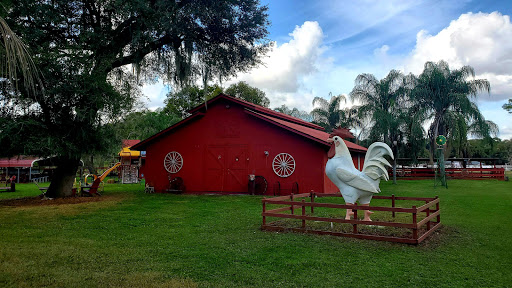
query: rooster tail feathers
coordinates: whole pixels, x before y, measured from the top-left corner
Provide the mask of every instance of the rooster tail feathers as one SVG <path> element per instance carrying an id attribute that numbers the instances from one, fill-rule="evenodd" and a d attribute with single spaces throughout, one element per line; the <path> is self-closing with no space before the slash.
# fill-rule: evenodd
<path id="1" fill-rule="evenodd" d="M 394 159 L 393 153 L 391 149 L 387 144 L 380 142 L 376 142 L 372 144 L 371 144 L 368 149 L 366 155 L 365 160 L 370 160 L 373 158 L 382 157 L 386 155 L 390 156 L 392 160 L 393 159 Z"/>
<path id="2" fill-rule="evenodd" d="M 370 160 L 367 167 L 362 169 L 364 170 L 363 171 L 366 175 L 375 180 L 379 178 L 384 177 L 387 182 L 388 178 L 388 175 L 387 170 L 385 166 L 381 164 L 381 162 L 374 160 Z M 373 176 L 371 175 L 375 175 L 376 173 L 377 177 Z M 366 162 L 365 165 L 366 167 Z"/>
<path id="3" fill-rule="evenodd" d="M 393 166 L 383 157 L 387 155 L 393 159 L 394 159 L 393 153 L 391 149 L 387 144 L 380 142 L 376 142 L 369 146 L 366 154 L 364 166 L 362 171 L 369 177 L 375 180 L 382 178 L 384 178 L 386 181 L 389 180 L 389 176 L 387 170 L 385 166 Z"/>
<path id="4" fill-rule="evenodd" d="M 377 161 L 385 165 L 385 166 L 392 167 L 392 165 L 383 157 L 378 157 L 372 160 Z"/>

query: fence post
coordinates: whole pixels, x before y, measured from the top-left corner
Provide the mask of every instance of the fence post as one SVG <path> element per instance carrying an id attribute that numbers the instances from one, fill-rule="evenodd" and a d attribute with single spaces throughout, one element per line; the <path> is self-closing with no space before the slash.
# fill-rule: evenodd
<path id="1" fill-rule="evenodd" d="M 262 211 L 263 211 L 262 215 L 263 214 L 266 212 L 266 204 L 265 200 L 262 200 L 262 204 L 263 208 Z M 266 216 L 263 215 L 263 217 L 262 216 L 263 220 L 262 225 L 265 226 L 266 224 Z"/>
<path id="2" fill-rule="evenodd" d="M 392 208 L 395 208 L 395 196 L 396 195 L 392 194 Z M 392 212 L 392 217 L 395 218 L 395 211 Z"/>
<path id="3" fill-rule="evenodd" d="M 436 202 L 436 212 L 439 211 L 440 205 L 439 201 L 437 204 Z M 440 213 L 437 217 L 437 223 L 440 223 L 441 222 L 440 217 Z M 436 194 L 435 199 L 438 199 L 438 197 Z"/>
<path id="4" fill-rule="evenodd" d="M 354 205 L 356 209 L 352 209 L 352 210 L 354 213 L 354 220 L 355 220 L 359 219 L 357 217 L 357 211 L 358 213 L 357 207 L 357 203 L 354 204 Z M 357 225 L 355 222 L 353 225 L 353 234 L 357 234 L 358 232 Z"/>
<path id="5" fill-rule="evenodd" d="M 430 208 L 429 206 L 426 210 L 426 217 L 428 218 L 430 214 Z M 429 231 L 431 227 L 431 224 L 430 219 L 427 223 L 427 231 Z"/>
<path id="6" fill-rule="evenodd" d="M 413 222 L 414 226 L 413 231 L 413 239 L 416 240 L 418 239 L 418 230 L 416 224 L 417 226 L 417 213 L 416 206 L 412 206 L 412 209 L 416 210 L 414 211 L 412 217 L 413 215 Z"/>
<path id="7" fill-rule="evenodd" d="M 315 194 L 312 189 L 311 194 L 311 203 L 313 204 L 314 202 Z M 315 213 L 314 212 L 314 208 L 313 205 L 311 205 L 311 214 Z"/>
<path id="8" fill-rule="evenodd" d="M 305 204 L 305 200 L 303 198 L 302 201 L 302 216 L 305 217 L 306 215 L 306 206 L 303 204 Z M 302 219 L 302 229 L 305 229 L 306 225 L 306 220 L 304 219 Z"/>
<path id="9" fill-rule="evenodd" d="M 291 207 L 291 214 L 294 215 L 294 206 L 292 202 Z M 291 202 L 295 201 L 294 200 L 294 196 L 295 195 L 291 194 L 290 197 Z"/>

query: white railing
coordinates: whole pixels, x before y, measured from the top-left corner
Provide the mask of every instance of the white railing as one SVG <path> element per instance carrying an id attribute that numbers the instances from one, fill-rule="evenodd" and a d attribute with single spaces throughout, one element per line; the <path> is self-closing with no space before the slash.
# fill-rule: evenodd
<path id="1" fill-rule="evenodd" d="M 38 183 L 41 183 L 48 182 L 49 178 L 49 176 L 44 176 L 42 177 L 32 178 L 32 180 Z"/>

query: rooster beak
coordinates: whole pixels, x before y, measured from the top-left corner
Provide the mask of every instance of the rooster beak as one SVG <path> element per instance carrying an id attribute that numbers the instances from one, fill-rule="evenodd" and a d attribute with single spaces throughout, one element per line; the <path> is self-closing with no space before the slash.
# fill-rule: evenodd
<path id="1" fill-rule="evenodd" d="M 333 143 L 335 141 L 331 138 L 329 138 L 325 140 L 329 143 Z"/>

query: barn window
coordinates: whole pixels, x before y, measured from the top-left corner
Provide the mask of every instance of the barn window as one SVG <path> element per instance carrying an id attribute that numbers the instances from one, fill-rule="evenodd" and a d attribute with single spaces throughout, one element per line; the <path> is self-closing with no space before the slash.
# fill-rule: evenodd
<path id="1" fill-rule="evenodd" d="M 183 159 L 180 153 L 176 152 L 177 151 L 172 151 L 167 154 L 164 159 L 164 168 L 170 173 L 177 173 L 182 168 L 183 164 Z"/>
<path id="2" fill-rule="evenodd" d="M 293 157 L 289 154 L 287 153 L 279 153 L 273 160 L 272 166 L 275 173 L 277 175 L 284 178 L 288 177 L 294 172 L 295 168 L 295 161 Z"/>

